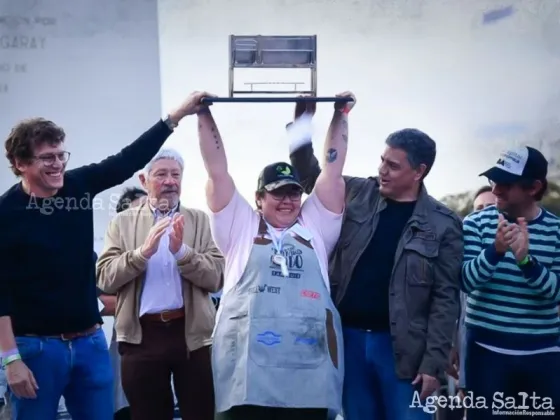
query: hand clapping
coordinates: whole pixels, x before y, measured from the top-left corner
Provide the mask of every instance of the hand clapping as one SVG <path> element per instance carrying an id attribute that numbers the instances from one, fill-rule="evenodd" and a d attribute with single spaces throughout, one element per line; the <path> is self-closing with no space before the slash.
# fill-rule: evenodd
<path id="1" fill-rule="evenodd" d="M 517 219 L 517 229 L 512 239 L 509 244 L 511 250 L 514 255 L 516 260 L 518 263 L 522 261 L 527 257 L 529 250 L 529 234 L 526 220 L 522 217 Z"/>
<path id="2" fill-rule="evenodd" d="M 506 220 L 502 214 L 500 214 L 498 224 L 495 241 L 496 251 L 501 254 L 505 254 L 510 249 L 514 255 L 517 262 L 523 261 L 528 254 L 529 246 L 529 236 L 527 223 L 524 217 L 517 218 L 517 223 L 511 223 Z"/>
<path id="3" fill-rule="evenodd" d="M 181 248 L 183 244 L 184 222 L 184 216 L 177 213 L 173 217 L 171 224 L 171 230 L 169 236 L 169 249 L 172 254 L 176 254 Z"/>

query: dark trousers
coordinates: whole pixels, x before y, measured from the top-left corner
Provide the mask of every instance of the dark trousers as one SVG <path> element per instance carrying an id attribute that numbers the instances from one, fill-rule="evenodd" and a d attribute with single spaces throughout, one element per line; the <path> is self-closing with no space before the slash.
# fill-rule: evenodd
<path id="1" fill-rule="evenodd" d="M 328 409 L 299 409 L 267 407 L 245 405 L 247 406 L 237 406 L 216 415 L 216 420 L 328 420 Z"/>
<path id="2" fill-rule="evenodd" d="M 172 378 L 181 416 L 185 420 L 212 420 L 214 416 L 214 396 L 209 345 L 188 353 L 185 338 L 185 329 L 184 318 L 166 322 L 141 319 L 142 333 L 142 343 L 138 345 L 123 342 L 119 343 L 119 352 L 121 356 L 121 373 L 123 389 L 130 406 L 132 420 L 172 420 L 174 415 L 174 404 L 171 383 Z"/>
<path id="3" fill-rule="evenodd" d="M 520 419 L 541 417 L 542 415 L 517 413 L 493 415 L 493 403 L 495 410 L 507 411 L 508 407 L 504 405 L 507 397 L 514 397 L 516 401 L 515 406 L 526 406 L 527 411 L 546 411 L 533 406 L 531 399 L 527 398 L 525 405 L 518 393 L 525 392 L 530 397 L 534 394 L 542 399 L 536 403 L 542 406 L 544 397 L 550 398 L 558 416 L 560 405 L 560 353 L 554 352 L 531 355 L 511 355 L 501 354 L 487 349 L 469 340 L 465 365 L 467 389 L 466 395 L 472 395 L 474 407 L 478 397 L 485 397 L 487 408 L 467 408 L 467 420 L 482 420 L 493 419 L 499 416 L 509 419 Z M 558 418 L 550 415 L 543 418 Z"/>

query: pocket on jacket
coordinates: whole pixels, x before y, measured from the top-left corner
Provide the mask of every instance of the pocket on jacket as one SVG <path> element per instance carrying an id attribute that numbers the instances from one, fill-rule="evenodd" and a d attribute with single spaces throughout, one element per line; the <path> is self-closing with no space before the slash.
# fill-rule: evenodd
<path id="1" fill-rule="evenodd" d="M 422 239 L 413 239 L 405 244 L 404 248 L 406 265 L 406 281 L 409 286 L 431 286 L 433 283 L 433 266 L 434 260 L 439 256 L 439 242 L 433 240 L 429 241 Z"/>

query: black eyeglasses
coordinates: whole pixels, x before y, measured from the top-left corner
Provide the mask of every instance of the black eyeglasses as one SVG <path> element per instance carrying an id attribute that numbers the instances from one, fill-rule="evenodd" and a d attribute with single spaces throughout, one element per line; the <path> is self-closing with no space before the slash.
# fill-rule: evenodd
<path id="1" fill-rule="evenodd" d="M 275 200 L 280 201 L 284 200 L 287 196 L 291 201 L 297 201 L 301 199 L 302 195 L 302 191 L 298 189 L 278 189 L 270 192 L 269 193 L 271 197 Z"/>
<path id="2" fill-rule="evenodd" d="M 51 166 L 55 164 L 56 160 L 60 160 L 59 161 L 64 164 L 67 163 L 70 157 L 70 153 L 66 151 L 62 152 L 56 153 L 51 153 L 35 156 L 35 159 L 39 160 L 45 166 Z"/>

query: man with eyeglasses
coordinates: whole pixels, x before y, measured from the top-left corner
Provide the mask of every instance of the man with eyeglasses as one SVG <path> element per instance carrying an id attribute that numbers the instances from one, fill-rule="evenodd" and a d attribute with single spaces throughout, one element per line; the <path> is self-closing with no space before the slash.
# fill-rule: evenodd
<path id="1" fill-rule="evenodd" d="M 214 240 L 226 259 L 224 286 L 214 334 L 212 357 L 217 417 L 222 420 L 260 420 L 269 418 L 279 420 L 327 420 L 329 409 L 340 413 L 343 375 L 343 350 L 340 318 L 331 298 L 328 274 L 328 257 L 338 240 L 343 218 L 345 188 L 342 172 L 347 152 L 348 132 L 347 115 L 355 102 L 337 104 L 325 142 L 324 169 L 309 197 L 302 203 L 302 187 L 298 174 L 292 166 L 284 162 L 267 165 L 260 174 L 255 195 L 257 211 L 239 194 L 229 172 L 223 143 L 210 111 L 199 113 L 199 136 L 201 152 L 208 174 L 207 197 Z M 352 97 L 349 92 L 340 95 Z"/>
<path id="2" fill-rule="evenodd" d="M 464 259 L 462 271 L 462 289 L 467 293 L 465 375 L 467 392 L 476 399 L 485 398 L 487 407 L 468 410 L 468 420 L 483 420 L 494 418 L 495 410 L 505 412 L 517 409 L 530 411 L 527 415 L 547 415 L 546 411 L 560 410 L 560 321 L 557 310 L 560 299 L 560 219 L 539 205 L 547 188 L 547 161 L 540 151 L 529 146 L 505 151 L 492 168 L 482 174 L 490 181 L 497 204 L 471 214 L 464 219 Z M 515 403 L 506 405 L 506 398 L 514 399 Z M 522 400 L 520 393 L 527 393 L 529 398 Z"/>
<path id="3" fill-rule="evenodd" d="M 70 153 L 64 149 L 65 131 L 53 122 L 40 118 L 22 121 L 13 128 L 5 143 L 6 154 L 13 172 L 22 180 L 0 196 L 0 266 L 2 270 L 0 281 L 0 356 L 6 372 L 15 420 L 55 420 L 61 394 L 72 418 L 82 420 L 113 420 L 113 376 L 108 348 L 98 307 L 93 254 L 93 198 L 98 194 L 124 182 L 145 166 L 158 151 L 182 119 L 197 112 L 205 92 L 194 92 L 182 105 L 158 122 L 118 154 L 109 157 L 101 162 L 66 171 Z"/>

